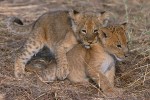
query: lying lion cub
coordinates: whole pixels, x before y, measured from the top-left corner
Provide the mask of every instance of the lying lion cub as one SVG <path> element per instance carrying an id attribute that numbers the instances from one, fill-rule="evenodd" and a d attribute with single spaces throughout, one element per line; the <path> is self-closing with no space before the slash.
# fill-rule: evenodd
<path id="1" fill-rule="evenodd" d="M 71 50 L 67 53 L 67 57 L 69 64 L 70 68 L 70 72 L 68 76 L 67 77 L 70 81 L 75 82 L 87 82 L 89 78 L 93 80 L 102 90 L 107 96 L 110 96 L 119 95 L 120 93 L 119 89 L 116 89 L 114 86 L 115 66 L 115 60 L 119 60 L 120 61 L 126 58 L 127 56 L 128 51 L 127 40 L 126 32 L 125 31 L 126 23 L 123 24 L 114 26 L 112 26 L 98 29 L 99 35 L 100 40 L 99 38 L 94 44 L 92 44 L 90 49 L 86 49 L 84 48 L 79 44 L 77 45 Z M 56 62 L 54 61 L 52 61 L 46 69 L 38 71 L 41 73 L 42 71 L 42 77 L 41 75 L 43 81 L 52 81 L 56 79 L 56 74 L 55 76 L 56 70 Z M 30 66 L 29 69 L 31 69 Z"/>

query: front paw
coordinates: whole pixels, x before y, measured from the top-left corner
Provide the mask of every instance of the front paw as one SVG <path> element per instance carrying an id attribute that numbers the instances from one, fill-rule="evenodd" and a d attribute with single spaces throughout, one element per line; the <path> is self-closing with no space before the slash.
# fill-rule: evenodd
<path id="1" fill-rule="evenodd" d="M 14 71 L 16 72 L 14 73 L 16 78 L 20 80 L 20 79 L 24 78 L 25 74 L 25 71 L 23 69 L 19 69 Z"/>
<path id="2" fill-rule="evenodd" d="M 109 98 L 113 98 L 122 96 L 123 92 L 123 89 L 119 88 L 114 88 L 112 89 L 111 89 L 106 92 L 104 92 L 105 96 Z"/>
<path id="3" fill-rule="evenodd" d="M 59 80 L 63 80 L 68 76 L 69 72 L 69 69 L 67 64 L 66 66 L 62 66 L 58 67 L 57 66 L 56 75 Z"/>

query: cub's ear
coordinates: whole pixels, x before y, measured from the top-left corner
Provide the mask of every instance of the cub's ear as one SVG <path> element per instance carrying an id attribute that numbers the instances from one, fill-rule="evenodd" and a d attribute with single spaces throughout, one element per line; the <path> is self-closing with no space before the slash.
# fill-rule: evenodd
<path id="1" fill-rule="evenodd" d="M 69 16 L 70 14 L 71 19 L 76 20 L 76 21 L 80 19 L 81 15 L 80 12 L 77 11 L 72 9 L 72 10 L 69 11 Z"/>
<path id="2" fill-rule="evenodd" d="M 99 34 L 99 38 L 103 40 L 104 39 L 111 37 L 111 32 L 105 28 L 101 28 Z"/>
<path id="3" fill-rule="evenodd" d="M 121 27 L 125 29 L 127 26 L 127 22 L 125 22 L 121 24 Z"/>
<path id="4" fill-rule="evenodd" d="M 110 19 L 110 14 L 108 12 L 104 11 L 103 11 L 99 13 L 98 14 L 98 19 L 100 23 L 101 23 L 103 27 L 106 27 L 107 26 Z"/>

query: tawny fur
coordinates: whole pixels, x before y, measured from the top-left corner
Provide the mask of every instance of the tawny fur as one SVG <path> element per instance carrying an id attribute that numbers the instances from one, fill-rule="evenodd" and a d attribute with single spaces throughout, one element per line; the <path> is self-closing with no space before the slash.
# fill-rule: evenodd
<path id="1" fill-rule="evenodd" d="M 62 80 L 66 78 L 69 73 L 68 62 L 66 56 L 66 52 L 67 52 L 76 44 L 81 43 L 85 48 L 89 48 L 91 44 L 95 42 L 94 40 L 97 40 L 97 30 L 98 28 L 103 26 L 103 20 L 104 20 L 108 19 L 105 13 L 101 14 L 102 13 L 87 12 L 81 13 L 74 11 L 69 11 L 71 12 L 65 11 L 56 11 L 52 12 L 49 12 L 45 14 L 40 17 L 32 24 L 24 26 L 15 25 L 13 21 L 15 21 L 14 19 L 7 25 L 10 29 L 19 27 L 17 28 L 19 29 L 13 29 L 21 32 L 25 31 L 29 32 L 27 41 L 26 42 L 17 55 L 16 59 L 15 60 L 15 75 L 18 79 L 23 77 L 25 73 L 24 69 L 26 64 L 34 54 L 35 54 L 41 49 L 45 46 L 47 46 L 55 56 L 57 64 L 57 69 L 56 74 L 58 79 Z M 82 31 L 85 30 L 84 32 Z"/>
<path id="2" fill-rule="evenodd" d="M 68 76 L 67 77 L 69 80 L 76 83 L 77 82 L 87 82 L 90 77 L 102 90 L 107 96 L 111 96 L 120 95 L 122 91 L 121 90 L 114 87 L 115 67 L 115 60 L 119 58 L 122 59 L 120 58 L 124 59 L 125 58 L 127 53 L 128 53 L 127 40 L 125 29 L 125 24 L 121 24 L 123 25 L 112 26 L 104 28 L 100 28 L 99 31 L 99 35 L 100 41 L 93 44 L 92 44 L 90 49 L 81 48 L 83 47 L 79 44 L 75 46 L 67 53 L 67 57 L 70 68 L 70 72 Z M 51 62 L 49 66 L 44 70 L 52 70 L 49 68 L 54 68 L 54 70 L 56 66 L 54 66 L 55 62 Z M 47 80 L 54 81 L 50 79 L 47 77 Z M 45 73 L 49 75 L 51 73 Z M 122 47 L 118 46 L 118 42 L 120 46 Z M 52 76 L 50 77 L 55 77 L 56 76 Z M 46 79 L 45 76 L 44 79 Z M 52 64 L 53 66 L 50 65 Z"/>

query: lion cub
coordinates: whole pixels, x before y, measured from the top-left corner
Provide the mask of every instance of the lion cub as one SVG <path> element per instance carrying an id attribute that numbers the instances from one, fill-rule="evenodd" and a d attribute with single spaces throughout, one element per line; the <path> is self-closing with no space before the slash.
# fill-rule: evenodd
<path id="1" fill-rule="evenodd" d="M 62 80 L 67 77 L 69 73 L 68 62 L 66 56 L 66 52 L 68 52 L 74 45 L 79 43 L 83 45 L 83 47 L 88 48 L 90 48 L 90 45 L 95 41 L 93 40 L 97 40 L 97 31 L 98 27 L 102 26 L 104 24 L 103 22 L 109 18 L 105 12 L 101 13 L 87 12 L 80 13 L 76 11 L 69 11 L 71 12 L 65 11 L 52 11 L 54 12 L 49 12 L 45 14 L 44 14 L 40 17 L 32 24 L 26 26 L 22 25 L 14 24 L 14 21 L 18 23 L 23 24 L 22 22 L 15 18 L 12 18 L 8 24 L 8 28 L 15 30 L 14 27 L 17 30 L 22 32 L 27 31 L 29 32 L 28 37 L 28 38 L 18 54 L 15 60 L 15 76 L 18 78 L 22 78 L 24 75 L 25 71 L 24 71 L 26 63 L 29 61 L 32 56 L 45 46 L 47 46 L 55 56 L 57 64 L 57 69 L 56 74 L 58 79 Z"/>
<path id="2" fill-rule="evenodd" d="M 115 67 L 115 61 L 118 60 L 120 61 L 126 58 L 128 53 L 128 48 L 127 43 L 128 41 L 127 36 L 125 31 L 126 25 L 126 23 L 122 23 L 124 24 L 113 26 L 112 26 L 101 28 L 98 31 L 99 37 L 100 39 L 96 42 L 93 44 L 92 44 L 90 49 L 81 48 L 83 47 L 79 44 L 75 46 L 67 53 L 67 57 L 70 68 L 70 72 L 68 76 L 67 77 L 70 81 L 75 82 L 87 82 L 89 78 L 93 80 L 102 90 L 107 96 L 113 96 L 120 95 L 121 93 L 120 89 L 118 89 L 114 87 Z M 44 69 L 42 69 L 38 72 L 41 73 L 42 71 L 41 79 L 44 81 L 52 81 L 56 79 L 55 72 L 56 74 L 56 63 L 57 62 L 53 61 Z M 37 67 L 28 67 L 28 69 L 36 68 Z M 53 72 L 51 71 L 53 68 Z"/>
<path id="3" fill-rule="evenodd" d="M 68 79 L 74 82 L 83 82 L 87 81 L 87 77 L 91 78 L 102 90 L 107 96 L 121 95 L 119 94 L 121 93 L 120 89 L 118 89 L 114 87 L 115 67 L 115 62 L 116 60 L 120 61 L 125 59 L 127 56 L 129 50 L 128 49 L 127 43 L 128 41 L 126 33 L 126 23 L 124 23 L 120 25 L 106 27 L 104 28 L 100 28 L 98 32 L 99 34 L 99 42 L 95 43 L 96 44 L 91 45 L 91 48 L 87 50 L 78 45 L 71 50 L 73 51 L 70 51 L 67 53 L 68 61 L 71 67 L 70 71 L 71 69 L 69 76 L 68 74 Z M 79 52 L 80 50 L 80 54 Z"/>

